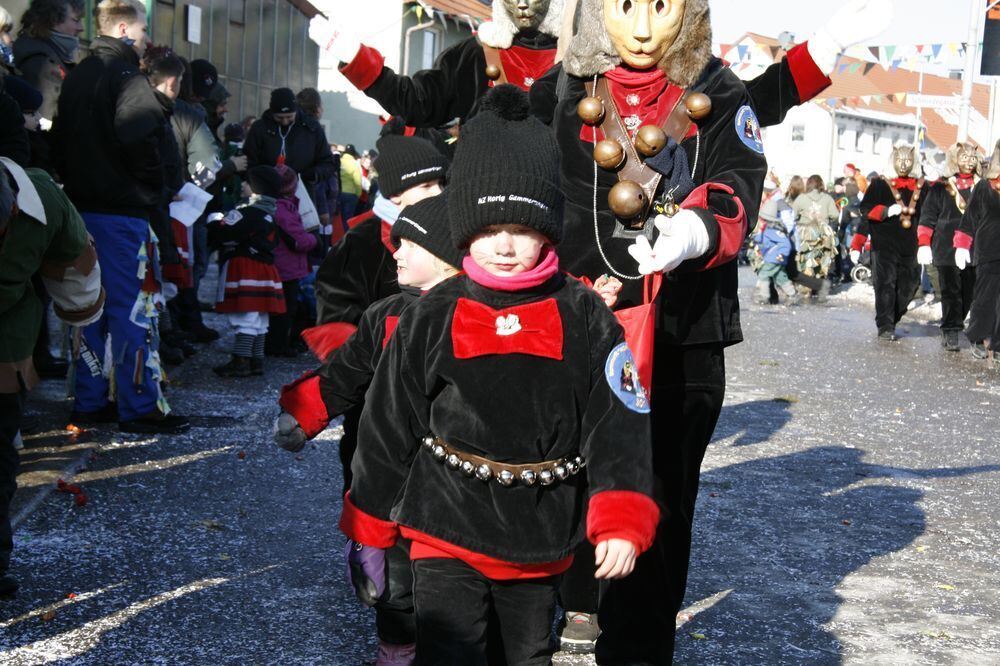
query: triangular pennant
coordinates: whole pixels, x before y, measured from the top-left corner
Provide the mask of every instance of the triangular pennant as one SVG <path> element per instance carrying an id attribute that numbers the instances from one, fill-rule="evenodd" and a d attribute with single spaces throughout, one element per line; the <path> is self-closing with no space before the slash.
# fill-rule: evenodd
<path id="1" fill-rule="evenodd" d="M 919 54 L 923 54 L 923 50 L 925 49 L 925 45 L 920 44 L 922 45 L 916 45 L 917 53 Z"/>
<path id="2" fill-rule="evenodd" d="M 848 69 L 849 73 L 853 74 L 857 72 L 860 68 L 861 67 L 861 63 L 852 63 Z"/>
<path id="3" fill-rule="evenodd" d="M 415 7 L 415 11 L 418 21 L 418 23 L 422 21 L 424 10 L 423 6 L 418 3 Z"/>
<path id="4" fill-rule="evenodd" d="M 781 49 L 781 47 L 779 46 L 773 46 L 771 47 L 770 48 L 770 55 L 773 61 L 777 59 L 777 55 Z"/>
<path id="5" fill-rule="evenodd" d="M 937 59 L 943 46 L 942 44 L 934 44 L 931 46 L 933 58 Z"/>
<path id="6" fill-rule="evenodd" d="M 744 45 L 738 45 L 737 47 L 738 57 L 739 61 L 743 61 L 747 54 L 748 50 L 748 46 Z"/>
<path id="7" fill-rule="evenodd" d="M 870 105 L 872 100 L 872 96 L 870 95 L 866 95 L 861 98 L 865 105 Z"/>
<path id="8" fill-rule="evenodd" d="M 880 60 L 879 46 L 872 46 L 868 48 L 872 55 L 876 60 Z"/>
<path id="9" fill-rule="evenodd" d="M 848 67 L 850 66 L 848 62 L 844 64 L 840 64 L 838 69 L 838 73 L 843 74 Z"/>
<path id="10" fill-rule="evenodd" d="M 875 67 L 875 63 L 867 63 L 864 65 L 864 69 L 862 75 L 866 75 Z"/>
<path id="11" fill-rule="evenodd" d="M 899 60 L 894 60 L 891 66 L 890 71 L 895 71 L 899 68 L 901 61 Z"/>
<path id="12" fill-rule="evenodd" d="M 903 92 L 904 93 L 897 93 L 892 96 L 895 98 L 896 103 L 904 103 L 906 99 L 907 93 Z"/>

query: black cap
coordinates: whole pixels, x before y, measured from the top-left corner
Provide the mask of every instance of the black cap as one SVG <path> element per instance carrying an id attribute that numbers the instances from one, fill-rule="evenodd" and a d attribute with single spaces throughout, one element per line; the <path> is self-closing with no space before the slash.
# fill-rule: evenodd
<path id="1" fill-rule="evenodd" d="M 483 228 L 503 224 L 519 224 L 535 229 L 556 244 L 562 237 L 564 196 L 560 189 L 560 153 L 552 130 L 530 114 L 528 96 L 516 86 L 504 84 L 494 88 L 484 97 L 478 114 L 463 127 L 450 173 L 448 205 L 453 237 L 460 247 L 465 247 Z"/>
<path id="2" fill-rule="evenodd" d="M 239 143 L 245 140 L 245 132 L 243 126 L 237 123 L 229 123 L 224 130 L 224 141 Z"/>
<path id="3" fill-rule="evenodd" d="M 192 79 L 192 88 L 195 95 L 201 98 L 207 98 L 212 89 L 218 81 L 218 72 L 215 66 L 210 62 L 204 59 L 196 59 L 190 63 Z"/>
<path id="4" fill-rule="evenodd" d="M 28 114 L 33 113 L 41 107 L 43 100 L 41 93 L 35 88 L 24 80 L 19 77 L 13 76 L 6 76 L 3 81 L 4 87 L 4 91 L 17 102 L 23 114 Z"/>
<path id="5" fill-rule="evenodd" d="M 424 139 L 395 135 L 387 135 L 379 139 L 377 143 L 378 155 L 373 162 L 378 175 L 379 189 L 385 197 L 395 196 L 416 185 L 445 179 L 449 163 L 448 159 Z"/>
<path id="6" fill-rule="evenodd" d="M 294 92 L 288 88 L 278 88 L 271 92 L 269 109 L 271 113 L 277 114 L 282 113 L 290 113 L 296 111 L 296 100 Z"/>
<path id="7" fill-rule="evenodd" d="M 448 216 L 447 199 L 446 194 L 440 194 L 408 206 L 401 211 L 391 229 L 392 240 L 398 244 L 400 238 L 405 238 L 420 246 L 452 267 L 461 268 L 462 260 L 465 253 L 457 248 L 452 238 Z"/>
<path id="8" fill-rule="evenodd" d="M 275 167 L 264 165 L 257 165 L 247 170 L 247 179 L 251 189 L 255 194 L 277 198 L 281 197 L 281 178 Z"/>

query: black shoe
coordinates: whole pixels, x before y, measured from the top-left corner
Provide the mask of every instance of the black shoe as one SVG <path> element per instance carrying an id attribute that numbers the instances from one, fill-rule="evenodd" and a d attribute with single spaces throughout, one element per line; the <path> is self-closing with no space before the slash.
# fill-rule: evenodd
<path id="1" fill-rule="evenodd" d="M 983 342 L 982 341 L 972 344 L 972 356 L 976 359 L 982 360 L 987 358 L 987 351 Z"/>
<path id="2" fill-rule="evenodd" d="M 899 339 L 893 330 L 885 330 L 879 332 L 878 336 L 878 340 L 882 342 L 894 342 Z"/>
<path id="3" fill-rule="evenodd" d="M 70 423 L 77 425 L 93 425 L 111 423 L 119 421 L 117 406 L 116 402 L 111 402 L 99 410 L 86 412 L 74 410 L 70 415 Z"/>
<path id="4" fill-rule="evenodd" d="M 159 355 L 162 362 L 167 365 L 174 366 L 180 365 L 185 359 L 183 352 L 179 349 L 166 343 L 161 340 L 159 348 Z"/>
<path id="5" fill-rule="evenodd" d="M 62 359 L 49 355 L 34 358 L 33 362 L 36 372 L 42 379 L 65 379 L 67 375 L 69 367 L 69 363 Z"/>
<path id="6" fill-rule="evenodd" d="M 213 372 L 221 377 L 232 378 L 237 378 L 248 377 L 252 375 L 251 363 L 251 359 L 244 357 L 234 355 L 229 362 L 223 365 L 213 368 Z"/>
<path id="7" fill-rule="evenodd" d="M 171 413 L 165 415 L 157 411 L 146 416 L 126 421 L 119 422 L 119 428 L 122 432 L 148 434 L 174 434 L 186 431 L 190 426 L 188 419 Z"/>
<path id="8" fill-rule="evenodd" d="M 208 303 L 199 301 L 198 305 L 201 312 L 215 312 L 215 303 Z"/>
<path id="9" fill-rule="evenodd" d="M 194 337 L 194 342 L 205 343 L 212 342 L 219 339 L 220 335 L 217 331 L 202 324 L 201 326 L 192 330 L 191 332 Z"/>
<path id="10" fill-rule="evenodd" d="M 823 303 L 827 302 L 830 293 L 831 283 L 830 281 L 825 279 L 821 281 L 821 286 L 817 293 L 816 298 L 816 303 Z"/>
<path id="11" fill-rule="evenodd" d="M 251 375 L 256 376 L 264 376 L 264 359 L 260 358 L 250 358 L 250 371 Z"/>
<path id="12" fill-rule="evenodd" d="M 960 340 L 958 331 L 944 331 L 943 336 L 942 345 L 947 351 L 956 352 L 960 351 Z"/>
<path id="13" fill-rule="evenodd" d="M 5 597 L 13 597 L 19 589 L 19 583 L 17 579 L 11 575 L 5 573 L 0 576 L 0 598 Z"/>

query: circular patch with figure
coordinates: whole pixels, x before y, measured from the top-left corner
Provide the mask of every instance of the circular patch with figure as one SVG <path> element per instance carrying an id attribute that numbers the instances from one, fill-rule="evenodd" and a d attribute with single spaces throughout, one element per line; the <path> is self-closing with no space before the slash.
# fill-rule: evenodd
<path id="1" fill-rule="evenodd" d="M 626 343 L 622 342 L 612 349 L 606 362 L 605 375 L 608 383 L 613 392 L 626 407 L 633 411 L 640 413 L 649 413 L 650 409 L 649 401 L 645 390 L 639 380 L 638 369 L 632 354 Z"/>
<path id="2" fill-rule="evenodd" d="M 738 136 L 745 145 L 752 150 L 760 154 L 764 154 L 764 149 L 759 122 L 752 108 L 747 105 L 743 105 L 738 111 L 735 118 L 735 128 Z"/>

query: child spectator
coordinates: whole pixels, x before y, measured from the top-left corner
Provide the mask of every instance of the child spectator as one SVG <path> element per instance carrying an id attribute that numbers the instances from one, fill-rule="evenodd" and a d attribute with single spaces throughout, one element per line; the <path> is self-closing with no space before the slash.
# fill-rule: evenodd
<path id="1" fill-rule="evenodd" d="M 786 225 L 792 225 L 793 210 L 783 201 L 772 199 L 762 204 L 759 214 L 760 225 L 754 239 L 763 257 L 763 263 L 758 270 L 758 280 L 756 286 L 755 302 L 766 305 L 770 300 L 770 291 L 772 280 L 776 289 L 785 296 L 786 304 L 793 305 L 798 302 L 798 295 L 794 285 L 788 275 L 786 266 L 792 251 L 790 231 Z"/>

